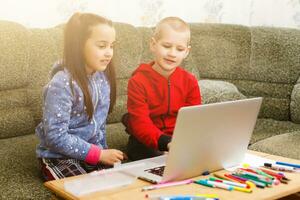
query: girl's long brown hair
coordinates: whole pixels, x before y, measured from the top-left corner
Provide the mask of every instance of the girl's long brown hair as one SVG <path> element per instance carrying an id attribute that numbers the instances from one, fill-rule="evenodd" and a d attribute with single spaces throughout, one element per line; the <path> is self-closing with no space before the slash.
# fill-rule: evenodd
<path id="1" fill-rule="evenodd" d="M 90 36 L 92 32 L 92 28 L 97 25 L 101 24 L 105 24 L 113 27 L 112 21 L 97 15 L 88 13 L 75 13 L 68 22 L 65 27 L 64 38 L 64 45 L 63 66 L 66 67 L 71 74 L 73 80 L 75 80 L 81 89 L 83 93 L 84 97 L 84 103 L 86 107 L 86 111 L 89 117 L 89 120 L 91 120 L 93 115 L 94 109 L 93 105 L 92 100 L 88 86 L 89 80 L 85 68 L 85 60 L 83 52 L 84 46 L 87 40 Z M 116 78 L 114 66 L 112 60 L 104 72 L 110 84 L 110 107 L 109 112 L 111 112 L 115 104 L 116 100 Z"/>

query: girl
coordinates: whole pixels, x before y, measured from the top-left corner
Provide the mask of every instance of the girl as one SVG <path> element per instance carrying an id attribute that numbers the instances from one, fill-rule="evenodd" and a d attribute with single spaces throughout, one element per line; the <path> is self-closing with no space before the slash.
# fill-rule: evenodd
<path id="1" fill-rule="evenodd" d="M 51 80 L 44 89 L 43 97 L 44 97 L 43 115 L 42 122 L 36 127 L 36 133 L 40 140 L 40 143 L 37 148 L 37 157 L 40 159 L 42 175 L 46 181 L 56 179 L 82 174 L 112 165 L 116 162 L 123 160 L 124 156 L 121 151 L 107 148 L 105 126 L 107 115 L 112 109 L 116 99 L 116 84 L 114 67 L 111 61 L 113 54 L 113 45 L 115 41 L 115 31 L 110 20 L 104 18 L 93 14 L 85 14 L 75 13 L 70 19 L 66 25 L 64 35 L 64 53 L 62 62 L 58 63 L 53 70 Z"/>

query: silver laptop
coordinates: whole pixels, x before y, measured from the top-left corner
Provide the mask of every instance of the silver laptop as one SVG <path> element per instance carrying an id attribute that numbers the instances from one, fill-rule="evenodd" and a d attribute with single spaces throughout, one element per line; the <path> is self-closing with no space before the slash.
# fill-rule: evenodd
<path id="1" fill-rule="evenodd" d="M 225 168 L 234 166 L 240 163 L 244 157 L 253 131 L 260 108 L 262 102 L 262 98 L 247 99 L 195 106 L 184 107 L 179 110 L 173 135 L 171 143 L 171 147 L 169 153 L 165 155 L 153 158 L 136 161 L 129 164 L 144 163 L 144 167 L 139 172 L 138 176 L 142 179 L 155 183 L 174 181 L 181 180 L 201 175 L 205 171 L 211 172 Z"/>

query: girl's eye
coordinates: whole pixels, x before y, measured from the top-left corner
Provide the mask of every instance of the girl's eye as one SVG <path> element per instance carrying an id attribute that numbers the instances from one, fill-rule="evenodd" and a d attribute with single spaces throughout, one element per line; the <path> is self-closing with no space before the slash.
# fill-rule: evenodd
<path id="1" fill-rule="evenodd" d="M 164 48 L 171 48 L 171 46 L 169 45 L 163 45 Z"/>
<path id="2" fill-rule="evenodd" d="M 183 49 L 176 49 L 181 52 L 185 50 Z"/>
<path id="3" fill-rule="evenodd" d="M 103 49 L 107 47 L 104 45 L 98 45 L 98 48 Z"/>

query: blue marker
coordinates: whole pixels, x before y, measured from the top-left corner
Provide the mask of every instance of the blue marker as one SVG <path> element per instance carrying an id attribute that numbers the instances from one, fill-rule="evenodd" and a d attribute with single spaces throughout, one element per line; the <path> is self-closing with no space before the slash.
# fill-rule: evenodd
<path id="1" fill-rule="evenodd" d="M 276 162 L 276 164 L 281 165 L 288 166 L 296 168 L 300 168 L 300 165 L 299 164 L 295 164 L 283 162 Z"/>

